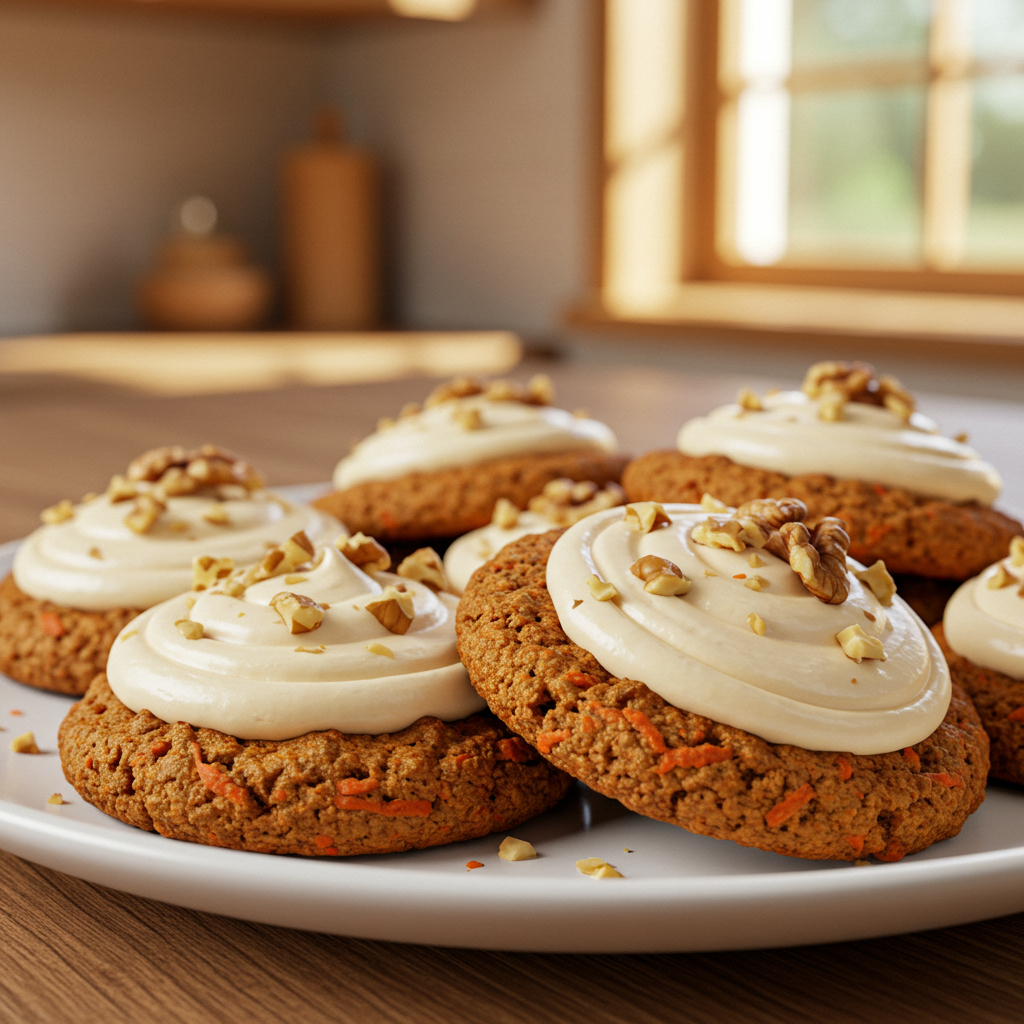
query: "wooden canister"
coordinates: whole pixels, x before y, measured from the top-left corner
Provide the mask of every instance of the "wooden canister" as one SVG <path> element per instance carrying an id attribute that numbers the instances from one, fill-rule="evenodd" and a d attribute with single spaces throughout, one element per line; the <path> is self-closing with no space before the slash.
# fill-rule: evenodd
<path id="1" fill-rule="evenodd" d="M 317 116 L 314 141 L 288 152 L 283 165 L 283 262 L 289 324 L 299 330 L 359 330 L 379 327 L 381 316 L 379 177 L 375 160 L 366 152 L 343 144 L 340 120 L 335 111 L 323 111 Z"/>

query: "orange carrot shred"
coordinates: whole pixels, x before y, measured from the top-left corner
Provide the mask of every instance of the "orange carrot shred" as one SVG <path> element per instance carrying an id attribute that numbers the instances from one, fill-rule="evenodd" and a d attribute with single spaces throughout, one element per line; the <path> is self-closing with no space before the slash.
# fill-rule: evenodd
<path id="1" fill-rule="evenodd" d="M 540 733 L 537 738 L 537 748 L 542 754 L 546 754 L 550 753 L 553 746 L 567 739 L 571 736 L 571 730 L 567 729 L 554 730 Z"/>
<path id="2" fill-rule="evenodd" d="M 282 789 L 278 789 L 273 793 L 271 798 L 273 802 L 284 802 L 287 798 L 287 793 Z"/>
<path id="3" fill-rule="evenodd" d="M 886 492 L 886 488 L 879 484 L 875 484 L 871 487 L 878 496 L 885 496 Z"/>
<path id="4" fill-rule="evenodd" d="M 579 715 L 579 722 L 580 726 L 585 733 L 593 733 L 597 728 L 597 724 L 594 719 L 587 715 Z"/>
<path id="5" fill-rule="evenodd" d="M 660 775 L 664 775 L 674 767 L 689 768 L 700 768 L 712 764 L 730 760 L 734 754 L 732 746 L 720 747 L 713 744 L 706 743 L 698 746 L 682 747 L 669 749 L 663 754 L 654 770 Z"/>
<path id="6" fill-rule="evenodd" d="M 86 758 L 85 764 L 86 768 L 91 770 L 93 767 L 93 758 L 90 756 Z"/>
<path id="7" fill-rule="evenodd" d="M 497 743 L 500 759 L 521 763 L 529 760 L 531 751 L 524 741 L 518 737 L 500 739 Z"/>
<path id="8" fill-rule="evenodd" d="M 840 775 L 840 779 L 844 781 L 850 779 L 853 773 L 853 768 L 850 762 L 845 755 L 840 754 L 836 760 Z"/>
<path id="9" fill-rule="evenodd" d="M 863 835 L 850 835 L 845 837 L 844 837 L 846 841 L 851 847 L 855 855 L 859 857 L 862 853 L 866 837 Z"/>
<path id="10" fill-rule="evenodd" d="M 740 574 L 736 574 L 731 578 L 738 579 L 745 579 L 747 578 L 745 573 L 738 573 Z"/>
<path id="11" fill-rule="evenodd" d="M 154 743 L 151 747 L 151 754 L 155 757 L 160 757 L 167 753 L 171 748 L 172 744 L 166 740 L 161 740 Z"/>
<path id="12" fill-rule="evenodd" d="M 39 614 L 39 623 L 44 633 L 53 638 L 60 638 L 68 632 L 60 618 L 55 612 L 45 611 Z"/>
<path id="13" fill-rule="evenodd" d="M 313 837 L 315 845 L 320 848 L 326 848 L 333 845 L 333 840 L 331 837 L 324 835 L 317 835 Z"/>
<path id="14" fill-rule="evenodd" d="M 198 774 L 205 787 L 218 796 L 223 796 L 238 804 L 250 804 L 252 799 L 247 789 L 233 782 L 230 778 L 225 767 L 220 764 L 208 764 L 203 762 L 201 749 L 198 742 L 194 740 L 191 743 L 196 769 Z"/>
<path id="15" fill-rule="evenodd" d="M 586 673 L 578 671 L 569 671 L 564 677 L 566 681 L 572 685 L 582 688 L 588 688 L 596 684 L 598 680 Z"/>
<path id="16" fill-rule="evenodd" d="M 778 827 L 795 814 L 816 795 L 814 790 L 810 783 L 805 784 L 785 797 L 771 808 L 765 815 L 765 820 L 769 827 Z"/>
<path id="17" fill-rule="evenodd" d="M 622 715 L 641 735 L 647 744 L 657 753 L 664 753 L 669 749 L 661 733 L 644 713 L 628 707 L 622 710 Z"/>
<path id="18" fill-rule="evenodd" d="M 1015 722 L 1024 721 L 1024 706 L 1023 706 L 1010 712 L 1007 717 L 1008 721 Z"/>
<path id="19" fill-rule="evenodd" d="M 913 770 L 920 771 L 920 759 L 918 754 L 910 747 L 903 748 L 902 755 L 905 760 Z"/>
<path id="20" fill-rule="evenodd" d="M 944 772 L 936 773 L 922 773 L 922 775 L 949 788 L 961 788 L 965 785 L 961 776 L 955 773 L 951 775 Z"/>
<path id="21" fill-rule="evenodd" d="M 466 865 L 467 870 L 471 870 L 483 867 L 485 865 L 481 862 L 474 860 L 470 860 Z"/>
<path id="22" fill-rule="evenodd" d="M 892 840 L 883 851 L 873 854 L 879 861 L 888 862 L 896 862 L 903 859 L 907 855 L 908 851 L 907 847 L 899 841 Z"/>
<path id="23" fill-rule="evenodd" d="M 460 767 L 463 762 L 476 756 L 471 753 L 463 753 L 455 756 L 455 761 L 456 767 Z"/>
<path id="24" fill-rule="evenodd" d="M 614 722 L 622 718 L 623 714 L 619 709 L 607 707 L 591 700 L 586 706 L 586 710 L 599 716 L 609 723 Z"/>
<path id="25" fill-rule="evenodd" d="M 334 801 L 335 805 L 342 810 L 360 810 L 392 817 L 402 817 L 429 816 L 432 810 L 431 800 L 412 800 L 398 799 L 387 801 L 347 795 L 337 795 Z"/>
<path id="26" fill-rule="evenodd" d="M 379 788 L 379 781 L 372 779 L 365 779 L 347 778 L 335 783 L 339 793 L 346 796 L 366 794 Z"/>

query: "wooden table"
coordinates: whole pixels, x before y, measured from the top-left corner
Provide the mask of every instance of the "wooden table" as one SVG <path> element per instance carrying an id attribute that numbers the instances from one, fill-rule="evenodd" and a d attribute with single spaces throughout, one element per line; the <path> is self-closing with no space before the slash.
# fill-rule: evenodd
<path id="1" fill-rule="evenodd" d="M 87 883 L 0 853 L 0 1022 L 223 1022 L 436 1022 L 446 1024 L 556 1021 L 562 1024 L 701 1022 L 1007 1022 L 1020 1020 L 1024 1003 L 1024 915 L 921 934 L 798 949 L 658 955 L 542 955 L 405 946 L 294 931 L 185 910 Z M 415 379 L 354 387 L 294 388 L 259 393 L 163 398 L 61 377 L 0 377 L 0 541 L 19 537 L 35 527 L 40 508 L 101 487 L 141 449 L 165 443 L 218 442 L 248 456 L 274 485 L 327 479 L 336 459 L 383 414 L 391 414 L 406 401 L 421 398 L 429 384 Z M 670 444 L 683 419 L 733 398 L 740 383 L 763 388 L 791 383 L 766 377 L 701 377 L 648 368 L 593 368 L 554 363 L 544 367 L 556 381 L 561 405 L 587 408 L 613 426 L 627 451 Z M 1008 478 L 1005 504 L 1023 510 L 1024 406 L 931 397 L 921 403 L 952 434 L 963 429 Z"/>

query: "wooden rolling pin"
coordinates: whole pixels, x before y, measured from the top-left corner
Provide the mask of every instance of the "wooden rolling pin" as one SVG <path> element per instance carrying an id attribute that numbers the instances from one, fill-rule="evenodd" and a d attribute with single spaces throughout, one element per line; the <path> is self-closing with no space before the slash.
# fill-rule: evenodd
<path id="1" fill-rule="evenodd" d="M 289 324 L 298 330 L 359 330 L 379 327 L 381 318 L 381 293 L 378 171 L 375 161 L 367 152 L 343 145 L 340 117 L 334 110 L 323 110 L 316 117 L 314 141 L 288 152 L 283 165 L 283 262 Z"/>

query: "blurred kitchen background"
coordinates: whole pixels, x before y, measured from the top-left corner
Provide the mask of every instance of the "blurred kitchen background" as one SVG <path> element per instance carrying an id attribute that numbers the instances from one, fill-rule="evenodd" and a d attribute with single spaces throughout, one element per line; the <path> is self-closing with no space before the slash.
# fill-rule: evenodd
<path id="1" fill-rule="evenodd" d="M 218 394 L 451 374 L 555 367 L 562 382 L 610 381 L 609 369 L 629 367 L 636 390 L 665 372 L 689 375 L 702 409 L 700 380 L 750 377 L 795 384 L 814 358 L 868 358 L 918 391 L 1015 403 L 1024 397 L 1024 0 L 177 0 L 24 0 L 0 3 L 0 429 L 8 451 L 0 467 L 8 480 L 33 475 L 42 430 L 77 407 L 145 410 L 144 396 Z M 315 276 L 331 262 L 301 230 L 332 222 L 331 201 L 296 214 L 294 190 L 287 163 L 316 136 L 365 162 L 354 208 L 366 213 L 354 263 L 370 312 L 346 324 L 302 320 L 294 310 L 295 246 L 306 246 L 302 274 Z M 142 334 L 155 320 L 142 283 L 178 261 L 202 263 L 221 284 L 232 274 L 268 299 L 259 331 Z M 330 466 L 280 467 L 279 479 L 324 478 Z M 684 411 L 668 410 L 658 443 L 670 443 Z M 341 433 L 349 442 L 372 425 L 360 421 Z M 385 390 L 381 415 L 398 409 Z"/>

